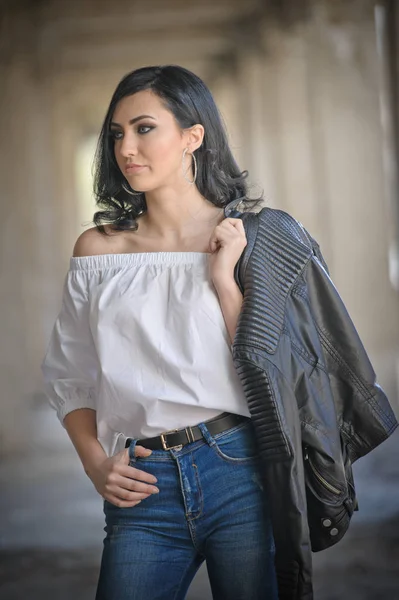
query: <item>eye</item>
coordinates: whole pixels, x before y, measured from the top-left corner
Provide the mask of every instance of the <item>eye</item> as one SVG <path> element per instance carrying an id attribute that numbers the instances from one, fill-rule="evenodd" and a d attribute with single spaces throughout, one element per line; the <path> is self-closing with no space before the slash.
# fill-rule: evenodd
<path id="1" fill-rule="evenodd" d="M 139 134 L 145 134 L 150 132 L 155 127 L 143 125 L 139 125 L 137 130 Z"/>
<path id="2" fill-rule="evenodd" d="M 119 140 L 122 139 L 123 133 L 121 131 L 115 130 L 111 130 L 110 132 L 110 136 L 115 140 Z"/>

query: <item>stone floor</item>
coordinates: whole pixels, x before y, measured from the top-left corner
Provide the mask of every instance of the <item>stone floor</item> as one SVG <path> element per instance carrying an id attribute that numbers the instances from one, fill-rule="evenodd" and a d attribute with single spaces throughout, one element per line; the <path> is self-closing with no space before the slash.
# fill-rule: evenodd
<path id="1" fill-rule="evenodd" d="M 90 600 L 94 598 L 103 536 L 102 502 L 81 467 L 65 431 L 61 428 L 52 411 L 40 406 L 32 410 L 32 439 L 26 440 L 23 454 L 8 457 L 0 466 L 0 509 L 2 517 L 0 528 L 0 600 L 48 600 Z M 314 555 L 316 600 L 399 600 L 399 431 L 376 450 L 356 463 L 354 467 L 360 510 L 354 517 L 349 531 L 341 542 L 331 549 Z M 210 600 L 211 596 L 205 567 L 201 567 L 190 589 L 187 600 Z"/>

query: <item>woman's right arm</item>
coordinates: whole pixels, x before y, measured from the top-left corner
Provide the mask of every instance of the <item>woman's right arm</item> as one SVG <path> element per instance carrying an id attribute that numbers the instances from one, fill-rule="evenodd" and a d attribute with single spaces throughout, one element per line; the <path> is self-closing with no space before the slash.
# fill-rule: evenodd
<path id="1" fill-rule="evenodd" d="M 129 450 L 125 449 L 114 456 L 109 458 L 97 438 L 96 411 L 97 385 L 100 374 L 100 367 L 89 324 L 90 317 L 89 310 L 89 277 L 86 271 L 78 269 L 70 269 L 65 279 L 62 306 L 53 328 L 42 365 L 46 394 L 52 407 L 57 411 L 58 418 L 66 430 L 79 456 L 85 470 L 100 495 L 110 502 L 121 507 L 133 506 L 151 493 L 156 493 L 157 489 L 151 484 L 157 481 L 153 476 L 130 466 Z M 95 253 L 102 254 L 104 250 L 95 231 L 89 230 L 82 234 L 75 245 L 73 256 L 83 256 Z M 137 446 L 136 456 L 149 456 L 151 451 Z"/>
<path id="2" fill-rule="evenodd" d="M 71 412 L 66 415 L 64 419 L 64 426 L 77 452 L 87 475 L 91 478 L 94 469 L 108 457 L 97 438 L 96 415 L 96 411 L 88 408 L 82 408 Z"/>

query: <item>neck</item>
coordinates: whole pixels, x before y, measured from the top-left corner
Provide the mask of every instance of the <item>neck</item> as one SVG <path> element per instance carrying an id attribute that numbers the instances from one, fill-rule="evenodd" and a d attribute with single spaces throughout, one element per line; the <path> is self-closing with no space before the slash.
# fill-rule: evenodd
<path id="1" fill-rule="evenodd" d="M 194 184 L 188 190 L 178 191 L 169 188 L 146 193 L 147 212 L 139 219 L 139 227 L 147 237 L 153 237 L 166 242 L 177 243 L 187 238 L 200 235 L 201 231 L 208 231 L 216 226 L 223 218 L 223 209 L 215 206 L 201 195 Z"/>

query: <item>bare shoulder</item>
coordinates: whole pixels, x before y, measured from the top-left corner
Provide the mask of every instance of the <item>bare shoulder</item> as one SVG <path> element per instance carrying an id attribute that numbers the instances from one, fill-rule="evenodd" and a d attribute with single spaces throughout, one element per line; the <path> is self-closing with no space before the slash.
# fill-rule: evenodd
<path id="1" fill-rule="evenodd" d="M 114 253 L 118 251 L 118 244 L 120 243 L 120 239 L 117 233 L 112 230 L 109 225 L 104 225 L 105 231 L 111 235 L 105 235 L 98 231 L 97 227 L 93 227 L 86 230 L 79 236 L 74 246 L 73 253 L 73 257 L 79 257 Z"/>

